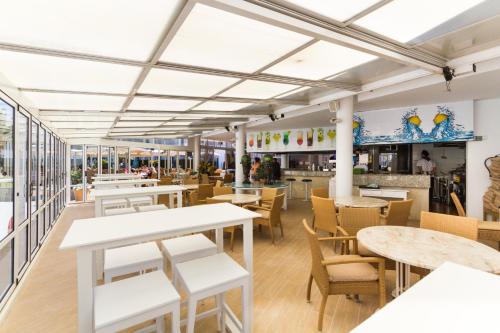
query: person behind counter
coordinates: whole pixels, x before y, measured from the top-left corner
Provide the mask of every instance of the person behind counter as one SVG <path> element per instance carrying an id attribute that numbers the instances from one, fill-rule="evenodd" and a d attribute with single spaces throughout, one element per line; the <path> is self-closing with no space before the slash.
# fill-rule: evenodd
<path id="1" fill-rule="evenodd" d="M 280 181 L 281 177 L 281 168 L 277 158 L 273 158 L 272 167 L 272 177 L 274 181 Z"/>
<path id="2" fill-rule="evenodd" d="M 417 161 L 417 164 L 416 164 L 418 171 L 419 174 L 424 174 L 429 175 L 434 174 L 436 170 L 436 166 L 435 162 L 431 160 L 429 153 L 426 149 L 421 152 L 421 159 Z"/>
<path id="3" fill-rule="evenodd" d="M 260 158 L 256 157 L 254 160 L 254 164 L 253 162 L 252 167 L 250 173 L 251 177 L 254 178 L 254 177 L 257 173 L 257 171 L 261 165 Z"/>

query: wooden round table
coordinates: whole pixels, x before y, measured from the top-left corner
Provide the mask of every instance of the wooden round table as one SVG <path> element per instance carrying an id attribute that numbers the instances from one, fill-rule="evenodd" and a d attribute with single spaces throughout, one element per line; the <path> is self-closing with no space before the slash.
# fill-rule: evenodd
<path id="1" fill-rule="evenodd" d="M 343 206 L 357 208 L 383 208 L 388 206 L 388 201 L 376 198 L 369 197 L 349 196 L 337 196 L 333 198 L 336 206 Z"/>
<path id="2" fill-rule="evenodd" d="M 214 196 L 213 199 L 220 200 L 231 200 L 231 203 L 237 205 L 241 205 L 253 203 L 258 202 L 261 198 L 262 197 L 258 195 L 246 194 L 226 194 L 222 195 Z"/>
<path id="3" fill-rule="evenodd" d="M 410 265 L 433 270 L 448 261 L 496 274 L 500 273 L 500 252 L 476 241 L 450 234 L 427 229 L 397 226 L 374 226 L 360 230 L 357 234 L 358 241 L 369 250 L 381 256 L 394 260 L 396 264 L 396 285 L 395 296 L 399 296 L 402 292 L 410 287 Z"/>

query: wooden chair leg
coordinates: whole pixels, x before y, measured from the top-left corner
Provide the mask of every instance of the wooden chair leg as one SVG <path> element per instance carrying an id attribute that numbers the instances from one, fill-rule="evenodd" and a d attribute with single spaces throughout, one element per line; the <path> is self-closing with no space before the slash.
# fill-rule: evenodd
<path id="1" fill-rule="evenodd" d="M 281 234 L 281 238 L 284 239 L 284 234 L 283 229 L 281 221 L 279 225 L 280 226 Z"/>
<path id="2" fill-rule="evenodd" d="M 318 323 L 318 331 L 322 332 L 323 320 L 324 312 L 326 305 L 328 297 L 328 295 L 323 295 L 323 296 L 319 312 Z"/>
<path id="3" fill-rule="evenodd" d="M 236 230 L 234 229 L 231 231 L 230 246 L 231 251 L 235 250 L 234 249 L 234 238 L 235 232 Z"/>
<path id="4" fill-rule="evenodd" d="M 313 213 L 312 224 L 312 229 L 316 231 L 315 226 L 315 217 Z"/>
<path id="5" fill-rule="evenodd" d="M 310 274 L 307 287 L 307 294 L 306 299 L 309 304 L 310 302 L 311 294 L 311 290 L 312 286 L 313 278 L 312 274 Z"/>
<path id="6" fill-rule="evenodd" d="M 272 224 L 270 223 L 269 222 L 268 226 L 270 230 L 272 241 L 273 246 L 275 243 L 275 238 Z"/>

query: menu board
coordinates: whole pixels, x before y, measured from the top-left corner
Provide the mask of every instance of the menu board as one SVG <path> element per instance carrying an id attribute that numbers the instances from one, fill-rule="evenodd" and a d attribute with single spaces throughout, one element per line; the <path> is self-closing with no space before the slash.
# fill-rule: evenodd
<path id="1" fill-rule="evenodd" d="M 336 141 L 336 130 L 332 127 L 317 127 L 315 128 L 307 128 L 271 131 L 247 132 L 246 147 L 248 152 L 284 152 L 307 151 L 315 151 L 334 150 Z"/>

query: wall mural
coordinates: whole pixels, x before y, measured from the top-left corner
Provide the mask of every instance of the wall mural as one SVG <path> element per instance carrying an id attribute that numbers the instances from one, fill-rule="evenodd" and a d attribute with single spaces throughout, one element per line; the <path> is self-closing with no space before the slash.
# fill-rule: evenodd
<path id="1" fill-rule="evenodd" d="M 472 140 L 474 136 L 473 127 L 473 101 L 462 102 L 433 105 L 429 105 L 407 108 L 384 110 L 371 111 L 360 113 L 356 113 L 353 120 L 353 132 L 355 144 L 409 143 L 421 143 L 438 142 L 461 141 Z"/>
<path id="2" fill-rule="evenodd" d="M 336 133 L 335 128 L 331 127 L 324 127 L 320 128 L 309 128 L 273 131 L 247 132 L 247 143 L 246 147 L 248 152 L 274 152 L 311 151 L 334 150 Z"/>

